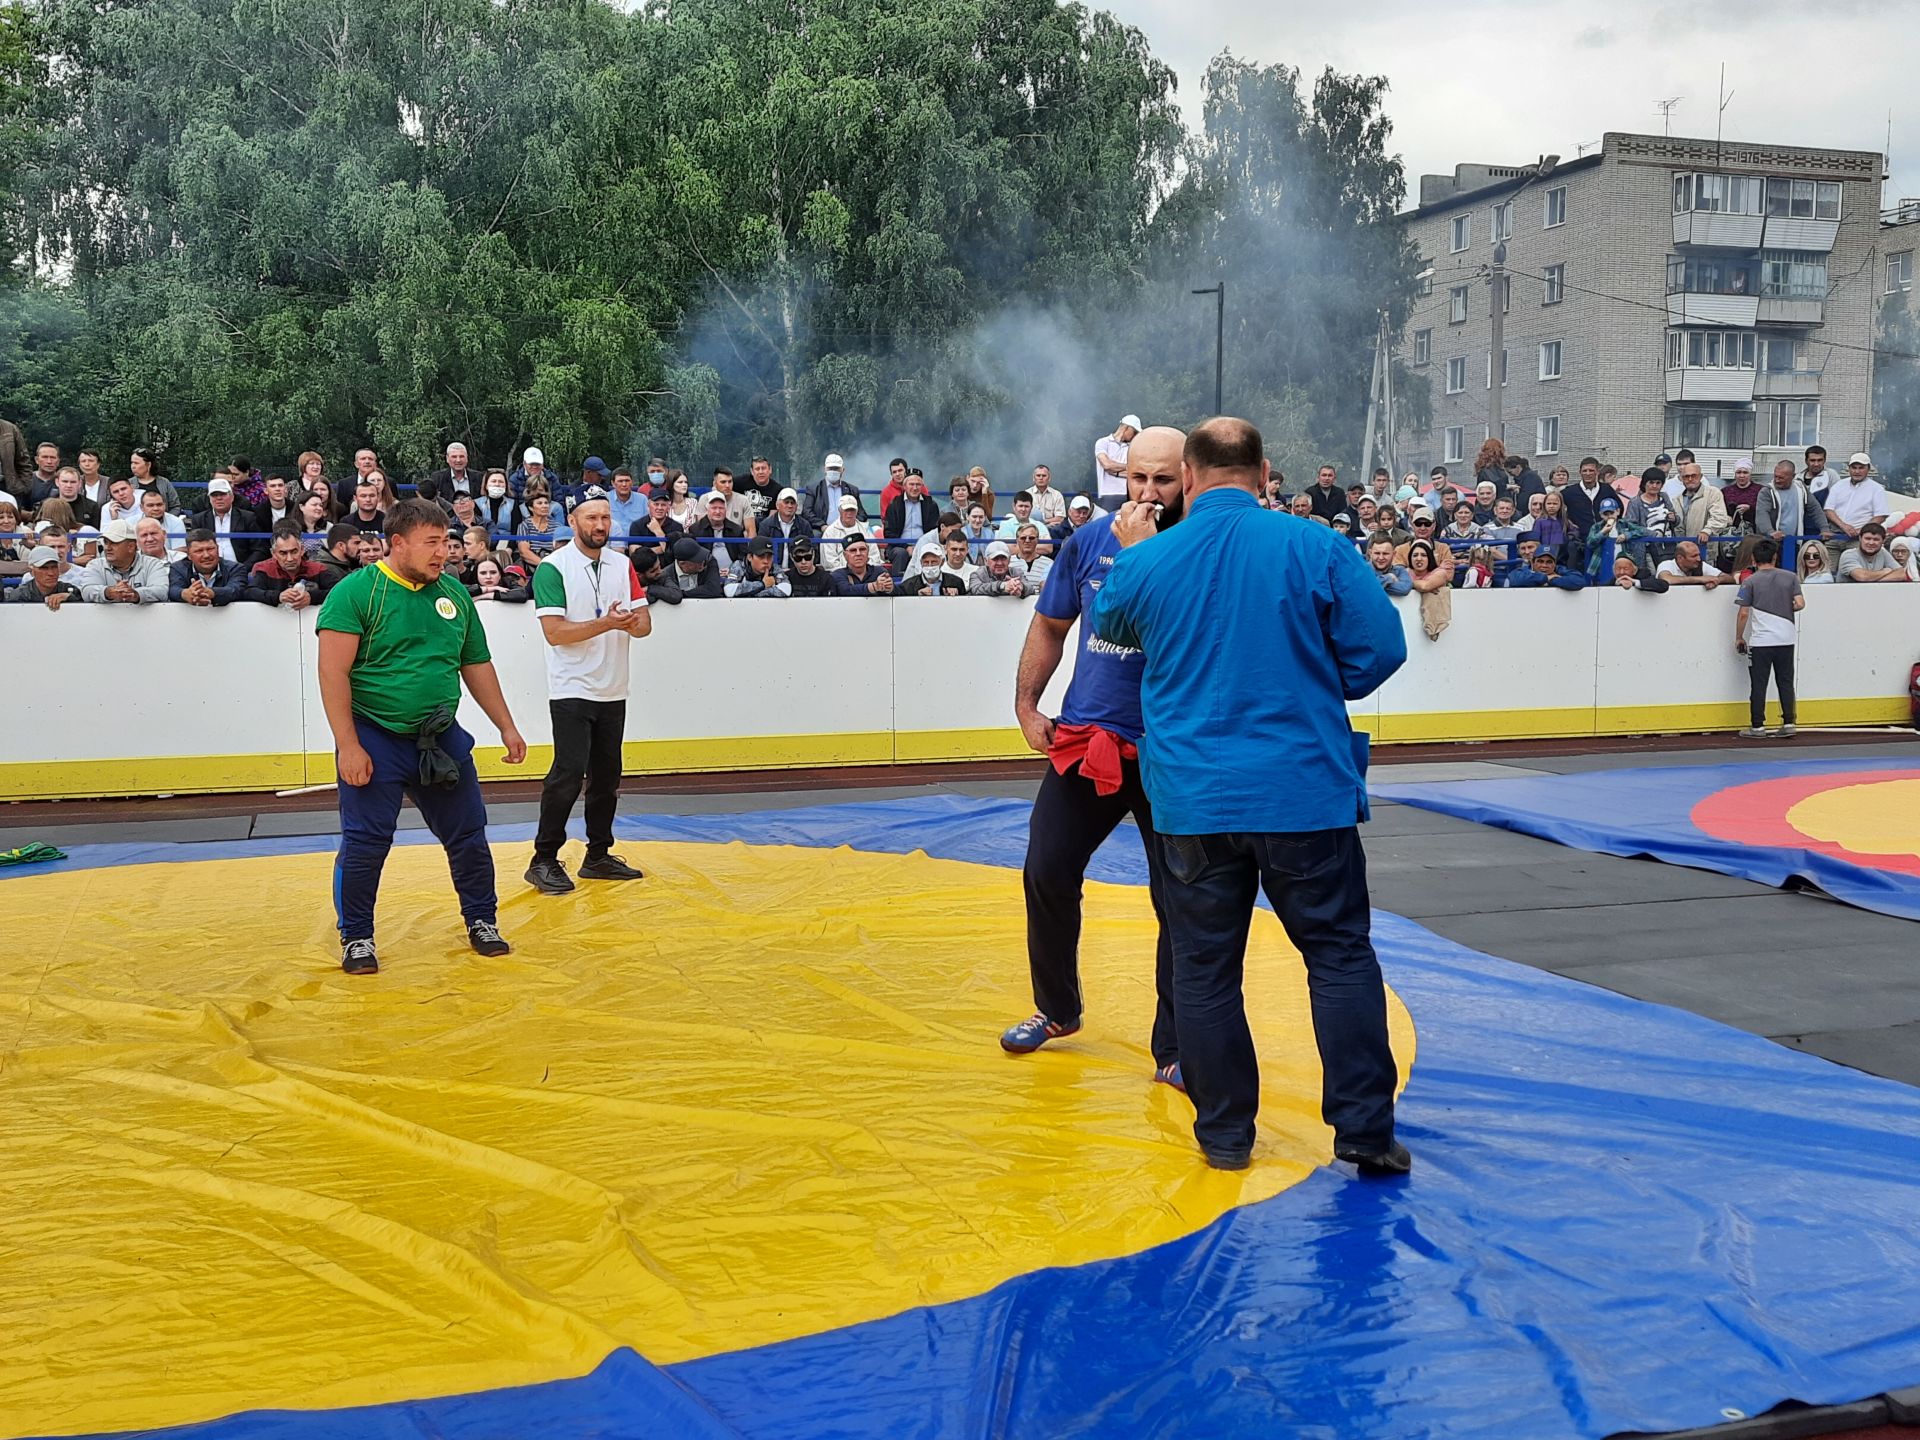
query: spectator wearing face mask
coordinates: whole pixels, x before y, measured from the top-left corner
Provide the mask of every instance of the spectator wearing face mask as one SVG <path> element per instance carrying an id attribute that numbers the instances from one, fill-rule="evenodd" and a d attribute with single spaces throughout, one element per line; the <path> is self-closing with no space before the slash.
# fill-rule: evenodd
<path id="1" fill-rule="evenodd" d="M 483 525 L 494 535 L 511 534 L 517 531 L 524 516 L 520 506 L 511 496 L 509 479 L 505 471 L 497 468 L 486 471 L 479 498 L 476 503 L 476 523 Z"/>
<path id="2" fill-rule="evenodd" d="M 186 557 L 174 563 L 169 570 L 168 599 L 172 602 L 207 608 L 219 608 L 246 597 L 247 570 L 220 555 L 216 536 L 208 530 L 192 530 L 186 537 Z"/>
<path id="3" fill-rule="evenodd" d="M 935 536 L 925 536 L 918 544 L 908 577 L 898 586 L 901 597 L 941 596 L 962 596 L 966 594 L 965 581 L 945 568 L 943 548 Z M 959 542 L 964 547 L 964 539 Z"/>

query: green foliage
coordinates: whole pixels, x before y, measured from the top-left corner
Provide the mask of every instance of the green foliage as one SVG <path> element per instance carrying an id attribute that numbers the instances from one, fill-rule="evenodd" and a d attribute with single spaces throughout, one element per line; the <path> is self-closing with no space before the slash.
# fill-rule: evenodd
<path id="1" fill-rule="evenodd" d="M 187 477 L 239 451 L 275 461 L 317 447 L 336 465 L 368 441 L 402 469 L 422 469 L 455 437 L 492 462 L 537 442 L 560 460 L 666 453 L 689 465 L 758 452 L 809 469 L 823 450 L 900 437 L 1000 464 L 1084 452 L 1124 409 L 1185 421 L 1211 403 L 1211 315 L 1186 290 L 1229 281 L 1228 407 L 1258 418 L 1290 458 L 1355 445 L 1377 315 L 1405 315 L 1410 255 L 1390 217 L 1402 186 L 1376 79 L 1323 75 L 1303 101 L 1296 71 L 1219 58 L 1208 75 L 1203 133 L 1181 131 L 1169 72 L 1135 28 L 1057 0 L 721 0 L 630 10 L 594 0 L 37 0 L 31 13 L 0 9 L 0 182 L 17 235 L 0 228 L 0 254 L 36 256 L 36 281 L 6 301 L 21 338 L 0 344 L 0 392 L 29 432 L 108 446 L 163 445 L 169 471 Z"/>

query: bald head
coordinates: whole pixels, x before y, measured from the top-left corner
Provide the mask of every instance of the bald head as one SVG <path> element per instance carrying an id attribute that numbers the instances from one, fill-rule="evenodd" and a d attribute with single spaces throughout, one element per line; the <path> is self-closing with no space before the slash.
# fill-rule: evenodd
<path id="1" fill-rule="evenodd" d="M 1184 448 L 1184 488 L 1188 498 L 1208 489 L 1229 486 L 1260 494 L 1271 470 L 1264 456 L 1261 433 L 1250 422 L 1234 417 L 1220 416 L 1205 421 L 1188 435 Z"/>
<path id="2" fill-rule="evenodd" d="M 1129 445 L 1127 460 L 1128 500 L 1149 502 L 1161 507 L 1160 523 L 1162 529 L 1177 521 L 1183 509 L 1182 455 L 1186 437 L 1179 429 L 1167 426 L 1153 426 L 1142 429 Z"/>

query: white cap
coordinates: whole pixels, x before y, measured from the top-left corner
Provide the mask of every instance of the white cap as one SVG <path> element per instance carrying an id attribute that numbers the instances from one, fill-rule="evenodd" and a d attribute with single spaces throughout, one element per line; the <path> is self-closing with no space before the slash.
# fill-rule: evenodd
<path id="1" fill-rule="evenodd" d="M 796 491 L 790 487 L 781 489 L 776 498 L 776 503 L 780 501 L 793 500 L 797 502 L 799 497 Z"/>
<path id="2" fill-rule="evenodd" d="M 523 465 L 530 464 L 539 464 L 544 465 L 544 453 L 537 447 L 528 447 L 523 453 L 522 461 Z"/>
<path id="3" fill-rule="evenodd" d="M 708 504 L 716 500 L 724 504 L 729 503 L 728 496 L 716 488 L 707 490 L 701 499 Z"/>
<path id="4" fill-rule="evenodd" d="M 1736 474 L 1742 471 L 1750 472 L 1754 469 L 1752 459 L 1745 458 L 1741 458 L 1734 463 L 1733 469 Z"/>
<path id="5" fill-rule="evenodd" d="M 1862 465 L 1871 467 L 1872 462 L 1869 455 L 1864 452 L 1856 452 L 1849 458 L 1849 465 Z"/>
<path id="6" fill-rule="evenodd" d="M 1131 428 L 1137 431 L 1143 428 L 1140 418 L 1134 414 L 1127 414 L 1122 417 L 1119 424 L 1124 427 Z"/>
<path id="7" fill-rule="evenodd" d="M 103 526 L 100 533 L 103 540 L 110 544 L 134 541 L 137 537 L 136 529 L 132 523 L 124 519 L 116 519 Z"/>
<path id="8" fill-rule="evenodd" d="M 830 470 L 845 470 L 844 461 L 838 453 L 828 453 L 823 463 L 823 468 Z"/>
<path id="9" fill-rule="evenodd" d="M 1093 508 L 1091 499 L 1084 495 L 1076 495 L 1069 503 L 1069 509 L 1084 509 L 1089 510 Z"/>
<path id="10" fill-rule="evenodd" d="M 840 500 L 838 508 L 842 511 L 851 510 L 858 511 L 860 502 L 856 496 L 849 494 L 843 494 Z M 793 492 L 785 492 L 790 494 Z"/>
<path id="11" fill-rule="evenodd" d="M 222 477 L 215 477 L 208 482 L 206 489 L 208 494 L 221 493 L 231 493 L 233 489 L 231 481 Z"/>
<path id="12" fill-rule="evenodd" d="M 1004 542 L 996 541 L 988 546 L 985 551 L 985 559 L 990 560 L 996 558 L 1011 558 L 1011 550 Z"/>

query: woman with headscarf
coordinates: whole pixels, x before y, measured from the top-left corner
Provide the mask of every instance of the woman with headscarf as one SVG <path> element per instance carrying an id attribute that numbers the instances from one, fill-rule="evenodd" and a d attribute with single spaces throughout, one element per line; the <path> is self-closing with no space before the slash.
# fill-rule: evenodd
<path id="1" fill-rule="evenodd" d="M 1916 557 L 1916 546 L 1910 538 L 1902 536 L 1889 542 L 1888 549 L 1896 564 L 1906 570 L 1910 580 L 1920 581 L 1920 558 Z"/>

